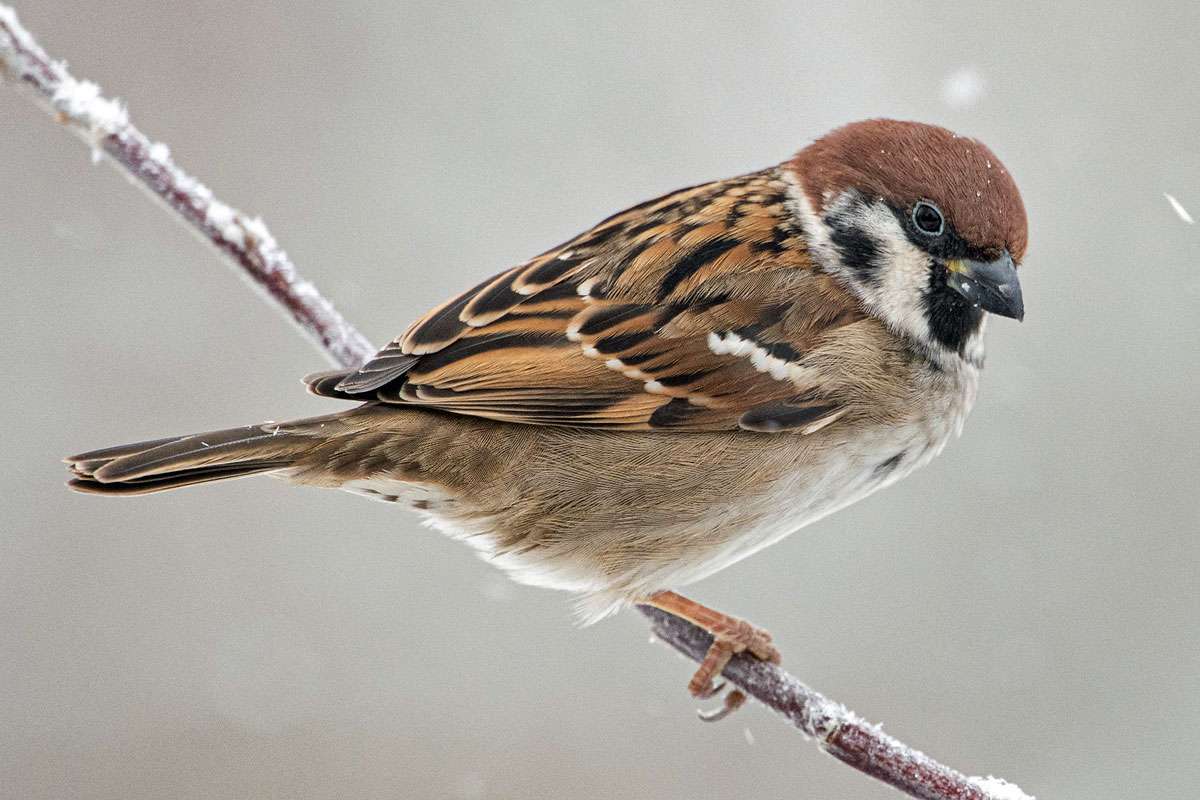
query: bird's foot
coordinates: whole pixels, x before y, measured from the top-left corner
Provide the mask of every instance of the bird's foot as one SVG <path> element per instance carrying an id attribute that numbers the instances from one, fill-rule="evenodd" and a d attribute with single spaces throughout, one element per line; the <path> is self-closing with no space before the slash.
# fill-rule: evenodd
<path id="1" fill-rule="evenodd" d="M 646 604 L 659 608 L 703 628 L 713 635 L 713 643 L 687 686 L 694 697 L 705 699 L 718 695 L 726 684 L 714 682 L 734 655 L 746 652 L 761 660 L 776 664 L 781 663 L 781 655 L 773 645 L 770 633 L 745 621 L 708 608 L 673 592 L 660 592 L 645 600 Z M 712 711 L 698 713 L 702 720 L 712 722 L 722 719 L 742 706 L 747 698 L 741 690 L 734 688 L 725 693 L 722 706 Z"/>

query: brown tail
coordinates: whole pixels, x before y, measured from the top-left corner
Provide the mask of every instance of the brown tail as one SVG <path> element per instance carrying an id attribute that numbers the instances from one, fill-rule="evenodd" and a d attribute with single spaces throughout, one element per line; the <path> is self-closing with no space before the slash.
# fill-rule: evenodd
<path id="1" fill-rule="evenodd" d="M 115 495 L 137 495 L 168 490 L 199 483 L 229 479 L 287 468 L 312 449 L 328 440 L 326 422 L 330 423 L 330 433 L 341 427 L 336 421 L 342 414 L 281 424 L 268 423 L 206 433 L 148 441 L 87 452 L 64 459 L 75 477 L 67 484 L 76 491 Z"/>

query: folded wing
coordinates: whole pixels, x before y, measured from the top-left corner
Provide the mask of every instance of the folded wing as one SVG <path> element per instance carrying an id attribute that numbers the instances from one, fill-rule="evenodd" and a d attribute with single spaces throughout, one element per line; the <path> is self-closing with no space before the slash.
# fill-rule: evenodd
<path id="1" fill-rule="evenodd" d="M 813 264 L 787 206 L 786 187 L 772 170 L 681 190 L 617 214 L 570 241 L 489 280 L 429 312 L 358 371 L 312 375 L 309 388 L 320 395 L 427 407 L 518 423 L 628 429 L 811 431 L 835 420 L 843 410 L 813 354 L 833 331 L 864 319 L 856 302 Z"/>

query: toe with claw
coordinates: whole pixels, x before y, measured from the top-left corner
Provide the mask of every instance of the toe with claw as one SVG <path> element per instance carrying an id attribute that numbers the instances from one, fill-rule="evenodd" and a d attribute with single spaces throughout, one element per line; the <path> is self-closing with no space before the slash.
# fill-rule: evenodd
<path id="1" fill-rule="evenodd" d="M 715 611 L 672 592 L 660 592 L 648 598 L 647 603 L 704 628 L 713 635 L 713 642 L 689 683 L 688 690 L 696 698 L 707 699 L 718 695 L 725 686 L 724 682 L 714 683 L 734 655 L 746 652 L 763 661 L 779 665 L 781 658 L 779 651 L 773 646 L 770 634 L 744 621 Z M 699 711 L 700 719 L 711 722 L 724 718 L 745 704 L 746 696 L 740 689 L 731 689 L 724 694 L 722 706 L 711 711 Z"/>

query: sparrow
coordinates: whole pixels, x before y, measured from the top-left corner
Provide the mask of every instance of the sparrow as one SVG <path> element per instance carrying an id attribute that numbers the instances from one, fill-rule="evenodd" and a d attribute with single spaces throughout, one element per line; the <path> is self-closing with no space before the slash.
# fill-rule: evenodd
<path id="1" fill-rule="evenodd" d="M 1027 217 L 1017 185 L 998 158 L 980 141 L 918 122 L 872 119 L 837 128 L 777 166 L 672 192 L 617 213 L 568 241 L 479 284 L 428 312 L 360 368 L 310 375 L 309 391 L 355 405 L 327 416 L 153 440 L 70 456 L 71 488 L 104 495 L 136 495 L 263 473 L 299 484 L 342 489 L 416 510 L 430 526 L 467 543 L 519 582 L 578 593 L 583 622 L 591 622 L 630 604 L 649 604 L 684 618 L 713 633 L 713 645 L 688 686 L 694 696 L 712 697 L 720 690 L 713 682 L 733 654 L 744 652 L 776 664 L 781 659 L 768 633 L 675 592 L 896 481 L 930 461 L 961 428 L 976 399 L 988 313 L 1021 320 L 1025 311 L 1017 271 L 1027 246 Z M 735 689 L 709 718 L 720 718 L 745 701 Z"/>

